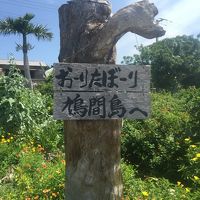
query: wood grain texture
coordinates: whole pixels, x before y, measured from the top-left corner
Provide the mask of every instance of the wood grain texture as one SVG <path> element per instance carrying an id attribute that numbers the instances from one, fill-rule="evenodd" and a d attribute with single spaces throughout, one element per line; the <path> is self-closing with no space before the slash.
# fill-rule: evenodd
<path id="1" fill-rule="evenodd" d="M 54 95 L 55 100 L 54 105 L 55 103 L 54 112 L 54 118 L 60 120 L 72 120 L 77 119 L 75 120 L 86 119 L 118 119 L 122 118 L 133 119 L 145 119 L 149 117 L 150 109 L 150 105 L 149 107 L 150 102 L 148 94 L 143 94 L 123 93 L 117 94 L 117 98 L 115 98 L 116 93 L 109 92 L 107 93 L 96 93 L 95 95 L 90 93 L 81 93 L 80 96 L 81 99 L 84 99 L 83 103 L 79 109 L 74 109 L 74 105 L 66 107 L 66 102 L 69 96 L 74 100 L 78 94 L 76 93 L 68 94 L 70 93 L 60 93 L 56 92 Z M 90 106 L 90 100 L 95 98 L 100 99 L 100 106 L 96 103 L 94 106 Z M 111 101 L 113 97 L 121 102 L 117 105 L 114 105 L 116 109 L 112 109 Z M 102 101 L 105 97 L 105 102 L 103 103 Z"/>
<path id="2" fill-rule="evenodd" d="M 66 168 L 66 174 L 67 178 L 66 182 L 65 195 L 66 200 L 121 200 L 122 194 L 122 179 L 120 167 L 121 156 L 120 155 L 120 148 L 121 120 L 75 120 L 71 121 L 67 120 L 69 121 L 65 121 L 65 137 L 66 159 L 67 163 Z"/>
<path id="3" fill-rule="evenodd" d="M 125 65 L 101 64 L 97 64 L 75 63 L 58 63 L 54 65 L 54 91 L 66 91 L 64 90 L 70 91 L 74 90 L 93 91 L 127 91 L 150 92 L 150 66 Z M 71 79 L 72 83 L 70 88 L 70 80 L 65 80 L 63 88 L 59 83 L 60 79 L 55 77 L 58 77 L 61 73 L 68 72 L 70 67 L 73 71 L 68 73 L 65 79 Z M 98 84 L 91 84 L 92 76 L 97 69 L 99 76 L 95 76 L 95 80 L 99 78 L 99 81 L 92 81 Z M 113 88 L 110 83 L 111 83 L 112 76 L 116 76 L 113 80 L 114 84 Z M 105 87 L 102 83 L 102 80 L 104 77 L 105 72 L 105 79 L 106 84 Z M 80 82 L 80 75 L 84 80 Z M 87 77 L 87 85 L 86 82 L 86 75 Z M 137 84 L 135 86 L 135 80 Z M 111 71 L 113 73 L 111 76 Z M 97 86 L 102 85 L 103 86 Z"/>
<path id="4" fill-rule="evenodd" d="M 59 120 L 102 119 L 117 119 L 121 118 L 136 119 L 144 119 L 149 117 L 150 103 L 149 91 L 150 85 L 150 66 L 138 66 L 130 65 L 124 66 L 120 65 L 80 64 L 71 64 L 60 63 L 55 65 L 54 90 L 55 91 L 54 98 L 54 118 Z M 96 72 L 98 71 L 98 76 L 94 78 L 91 76 Z M 60 77 L 61 73 L 66 73 L 66 76 Z M 114 72 L 111 76 L 108 72 Z M 102 83 L 103 78 L 104 76 L 104 83 Z M 112 76 L 114 79 L 110 80 Z"/>
<path id="5" fill-rule="evenodd" d="M 115 51 L 115 45 L 122 36 L 128 32 L 135 33 L 146 38 L 162 37 L 165 33 L 162 27 L 155 23 L 154 18 L 158 13 L 158 11 L 155 5 L 146 0 L 137 2 L 119 10 L 111 17 L 111 6 L 108 0 L 103 3 L 100 0 L 92 1 L 75 0 L 77 1 L 70 1 L 66 4 L 62 5 L 59 10 L 60 29 L 61 45 L 59 60 L 60 62 L 95 63 L 115 63 L 116 52 Z"/>
<path id="6" fill-rule="evenodd" d="M 115 46 L 118 40 L 126 33 L 130 31 L 145 37 L 150 38 L 162 36 L 165 32 L 158 24 L 154 23 L 154 16 L 158 13 L 156 7 L 152 4 L 145 0 L 131 5 L 120 10 L 111 17 L 111 6 L 109 0 L 73 0 L 66 3 L 59 8 L 60 44 L 59 62 L 76 63 L 88 63 L 115 64 L 116 54 L 116 50 Z M 65 199 L 70 200 L 123 200 L 122 181 L 120 167 L 120 145 L 121 123 L 121 119 L 111 120 L 64 120 L 65 127 L 64 129 L 65 135 L 66 171 Z"/>

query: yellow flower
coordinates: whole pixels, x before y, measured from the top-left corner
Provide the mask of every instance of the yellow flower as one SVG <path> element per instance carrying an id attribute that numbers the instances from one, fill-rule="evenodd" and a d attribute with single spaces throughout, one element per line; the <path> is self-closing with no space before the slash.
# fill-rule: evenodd
<path id="1" fill-rule="evenodd" d="M 38 200 L 39 198 L 39 196 L 38 195 L 34 197 L 34 200 Z"/>
<path id="2" fill-rule="evenodd" d="M 11 140 L 13 140 L 13 137 L 10 137 Z"/>
<path id="3" fill-rule="evenodd" d="M 57 194 L 56 193 L 52 193 L 53 198 L 54 197 L 57 197 Z"/>
<path id="4" fill-rule="evenodd" d="M 6 143 L 6 139 L 3 138 L 1 141 L 1 143 Z"/>
<path id="5" fill-rule="evenodd" d="M 150 194 L 146 191 L 142 191 L 142 195 L 145 197 L 148 197 L 149 195 Z"/>
<path id="6" fill-rule="evenodd" d="M 61 162 L 65 165 L 66 165 L 66 161 L 65 160 L 61 160 Z"/>
<path id="7" fill-rule="evenodd" d="M 185 187 L 184 186 L 180 181 L 177 181 L 177 185 L 181 187 Z"/>
<path id="8" fill-rule="evenodd" d="M 192 139 L 189 138 L 185 138 L 185 141 L 188 142 Z"/>
<path id="9" fill-rule="evenodd" d="M 36 151 L 35 147 L 33 147 L 32 150 L 34 153 Z"/>
<path id="10" fill-rule="evenodd" d="M 46 169 L 47 167 L 48 166 L 44 163 L 42 163 L 42 168 Z"/>
<path id="11" fill-rule="evenodd" d="M 41 152 L 45 150 L 44 149 L 40 144 L 37 146 L 37 150 Z"/>
<path id="12" fill-rule="evenodd" d="M 181 184 L 181 182 L 179 181 L 177 181 L 177 185 L 180 186 Z"/>
<path id="13" fill-rule="evenodd" d="M 60 170 L 56 170 L 57 175 L 58 174 L 61 174 L 61 171 Z"/>
<path id="14" fill-rule="evenodd" d="M 8 135 L 11 135 L 9 132 Z"/>
<path id="15" fill-rule="evenodd" d="M 197 161 L 198 159 L 199 158 L 195 157 L 190 160 L 194 161 Z"/>
<path id="16" fill-rule="evenodd" d="M 195 145 L 190 145 L 190 147 L 194 148 L 198 147 Z"/>
<path id="17" fill-rule="evenodd" d="M 63 184 L 59 184 L 59 187 L 63 187 L 63 189 L 65 185 Z"/>
<path id="18" fill-rule="evenodd" d="M 200 179 L 199 178 L 198 176 L 194 176 L 194 180 L 196 181 Z"/>
<path id="19" fill-rule="evenodd" d="M 185 190 L 188 194 L 190 192 L 190 188 L 185 188 Z"/>
<path id="20" fill-rule="evenodd" d="M 49 189 L 45 189 L 44 188 L 43 193 L 47 193 L 51 190 Z"/>
<path id="21" fill-rule="evenodd" d="M 197 153 L 196 156 L 198 158 L 200 158 L 200 153 Z"/>
<path id="22" fill-rule="evenodd" d="M 9 143 L 12 141 L 9 139 L 6 141 Z"/>

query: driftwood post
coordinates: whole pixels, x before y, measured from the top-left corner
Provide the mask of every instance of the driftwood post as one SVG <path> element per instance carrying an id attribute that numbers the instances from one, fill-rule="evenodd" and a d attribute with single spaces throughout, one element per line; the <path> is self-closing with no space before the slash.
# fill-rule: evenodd
<path id="1" fill-rule="evenodd" d="M 59 10 L 60 34 L 61 40 L 60 49 L 59 62 L 72 63 L 82 63 L 115 64 L 115 46 L 118 40 L 127 32 L 132 32 L 137 34 L 146 38 L 154 38 L 164 35 L 165 31 L 160 26 L 153 22 L 155 16 L 158 12 L 155 6 L 147 1 L 142 1 L 126 7 L 120 10 L 111 17 L 111 4 L 106 0 L 73 0 L 61 6 Z M 66 163 L 66 178 L 65 195 L 67 200 L 113 200 L 122 199 L 122 181 L 120 169 L 120 140 L 121 120 L 73 120 L 64 122 Z"/>

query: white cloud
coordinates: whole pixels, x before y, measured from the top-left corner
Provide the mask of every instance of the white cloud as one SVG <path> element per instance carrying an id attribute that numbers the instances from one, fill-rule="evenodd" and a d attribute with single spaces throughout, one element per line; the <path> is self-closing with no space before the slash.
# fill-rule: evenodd
<path id="1" fill-rule="evenodd" d="M 200 21 L 200 1 L 198 0 L 176 0 L 178 1 L 170 0 L 154 0 L 155 5 L 157 6 L 159 10 L 159 15 L 155 17 L 157 18 L 162 17 L 170 21 L 165 21 L 161 22 L 161 24 L 164 28 L 166 31 L 166 33 L 164 37 L 174 37 L 178 35 L 182 35 L 184 34 L 188 35 L 193 34 L 200 33 L 200 26 L 198 22 Z M 134 34 L 128 33 L 121 39 L 120 40 L 117 45 L 118 52 L 118 56 L 117 63 L 121 62 L 123 56 L 126 55 L 132 55 L 137 52 L 136 51 L 134 45 L 137 45 L 142 43 L 143 45 L 147 45 L 152 43 L 155 42 L 155 39 L 151 40 L 144 39 L 138 36 L 137 35 L 137 40 Z M 134 0 L 130 1 L 130 0 L 126 2 L 129 3 L 134 3 L 135 1 Z"/>
<path id="2" fill-rule="evenodd" d="M 199 13 L 200 7 L 200 1 L 198 0 L 181 0 L 183 1 L 179 1 L 173 5 L 174 6 L 169 9 L 167 8 L 159 14 L 162 16 L 162 17 L 171 21 L 173 22 L 171 23 L 167 23 L 166 31 L 167 29 L 166 36 L 168 37 L 175 36 L 179 34 L 191 34 L 193 30 L 193 29 L 189 28 L 191 29 L 186 28 L 189 27 L 191 23 L 192 24 L 198 19 L 200 19 L 200 11 Z"/>

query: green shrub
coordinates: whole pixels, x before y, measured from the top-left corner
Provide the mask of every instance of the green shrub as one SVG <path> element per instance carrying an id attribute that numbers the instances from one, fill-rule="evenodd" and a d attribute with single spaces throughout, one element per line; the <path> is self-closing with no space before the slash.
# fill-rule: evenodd
<path id="1" fill-rule="evenodd" d="M 199 198 L 198 193 L 199 191 L 192 193 L 190 188 L 184 186 L 182 183 L 178 182 L 178 184 L 174 184 L 170 183 L 167 179 L 161 178 L 149 177 L 145 177 L 142 179 L 139 177 L 137 171 L 133 165 L 122 163 L 121 167 L 122 169 L 123 178 L 124 190 L 124 199 L 127 200 L 136 200 L 140 199 L 143 200 L 156 200 L 160 199 L 169 200 L 173 199 L 174 200 L 196 200 Z"/>
<path id="2" fill-rule="evenodd" d="M 52 110 L 53 106 L 53 71 L 52 74 L 51 74 L 47 77 L 46 77 L 45 81 L 41 83 L 38 86 L 37 84 L 36 90 L 37 90 L 44 96 L 46 100 L 46 104 L 50 115 L 51 114 L 53 113 L 53 108 Z"/>
<path id="3" fill-rule="evenodd" d="M 191 144 L 190 145 L 187 151 L 186 158 L 187 156 L 187 158 L 183 164 L 181 165 L 179 170 L 182 174 L 182 179 L 186 181 L 189 184 L 195 189 L 198 189 L 200 186 L 200 142 L 198 143 L 193 143 L 192 139 L 187 142 Z"/>
<path id="4" fill-rule="evenodd" d="M 50 96 L 43 95 L 37 90 L 32 91 L 24 86 L 25 81 L 14 66 L 12 66 L 8 76 L 1 76 L 0 79 L 0 126 L 6 131 L 16 135 L 15 139 L 22 144 L 24 140 L 28 142 L 32 141 L 38 144 L 42 144 L 47 151 L 57 150 L 57 146 L 63 147 L 63 143 L 62 124 L 53 120 L 51 115 L 52 111 L 52 108 L 49 102 Z"/>
<path id="5" fill-rule="evenodd" d="M 23 78 L 19 73 L 15 67 L 11 66 L 8 76 L 0 76 L 0 114 L 1 112 L 0 119 L 0 126 L 5 130 L 9 132 L 15 133 L 19 133 L 21 131 L 31 129 L 32 126 L 37 125 L 41 123 L 47 119 L 48 115 L 47 109 L 45 104 L 45 100 L 40 93 L 36 92 L 37 91 L 32 91 L 25 87 L 25 82 Z"/>
<path id="6" fill-rule="evenodd" d="M 193 141 L 200 142 L 200 91 L 199 87 L 197 90 L 195 87 L 193 87 L 187 90 L 182 90 L 174 96 L 177 98 L 182 98 L 184 101 L 185 107 L 190 116 L 189 125 L 189 131 L 190 135 L 189 135 Z"/>
<path id="7" fill-rule="evenodd" d="M 25 90 L 24 81 L 23 77 L 22 77 L 14 67 L 11 67 L 10 71 L 8 75 L 9 76 L 0 76 L 0 114 L 1 112 L 0 119 L 0 127 L 3 127 L 5 131 L 11 132 L 15 132 L 19 131 L 23 123 L 23 119 L 27 118 L 26 117 L 26 109 L 22 103 L 20 99 L 20 97 L 21 91 Z"/>
<path id="8" fill-rule="evenodd" d="M 184 139 L 188 137 L 187 126 L 189 119 L 189 115 L 185 110 L 183 100 L 174 98 L 171 94 L 165 93 L 162 94 L 152 94 L 152 115 L 150 119 L 146 120 L 135 120 L 133 121 L 129 120 L 125 121 L 123 128 L 122 139 L 122 155 L 124 159 L 134 164 L 139 166 L 139 171 L 151 175 L 162 176 L 173 179 L 175 182 L 180 176 L 179 172 L 178 174 L 179 166 L 185 161 L 188 145 Z"/>
<path id="9" fill-rule="evenodd" d="M 64 137 L 63 131 L 64 133 L 63 127 L 63 123 L 59 121 L 57 122 L 54 120 L 50 118 L 49 119 L 45 121 L 39 126 L 35 126 L 35 127 L 27 136 L 23 135 L 25 136 L 27 140 L 29 137 L 29 141 L 34 143 L 36 144 L 40 144 L 44 147 L 47 152 L 62 151 L 60 150 L 64 151 Z"/>
<path id="10" fill-rule="evenodd" d="M 52 97 L 53 99 L 53 78 L 54 74 L 53 72 L 47 77 L 46 77 L 45 81 L 39 84 L 36 88 L 40 93 L 44 95 L 48 95 Z"/>
<path id="11" fill-rule="evenodd" d="M 16 156 L 18 152 L 19 151 L 17 146 L 12 144 L 13 145 L 5 144 L 0 144 L 0 158 L 1 162 L 0 167 L 0 180 L 3 179 L 7 179 L 7 173 L 11 173 L 13 169 L 13 166 L 17 164 L 18 162 L 18 158 Z"/>

